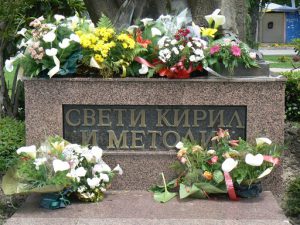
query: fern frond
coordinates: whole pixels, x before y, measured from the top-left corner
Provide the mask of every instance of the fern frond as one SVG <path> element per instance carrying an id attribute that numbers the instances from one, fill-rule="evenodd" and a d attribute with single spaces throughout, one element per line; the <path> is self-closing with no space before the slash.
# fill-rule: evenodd
<path id="1" fill-rule="evenodd" d="M 107 16 L 102 13 L 101 17 L 98 22 L 97 25 L 97 27 L 102 28 L 113 28 L 114 30 L 114 27 L 112 22 Z"/>

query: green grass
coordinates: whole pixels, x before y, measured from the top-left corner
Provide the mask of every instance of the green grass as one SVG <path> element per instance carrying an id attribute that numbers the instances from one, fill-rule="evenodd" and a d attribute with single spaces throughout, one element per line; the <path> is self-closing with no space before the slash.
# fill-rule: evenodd
<path id="1" fill-rule="evenodd" d="M 292 57 L 294 56 L 287 55 L 283 56 L 273 55 L 266 55 L 268 56 L 264 56 L 264 60 L 270 62 L 270 68 L 293 68 L 292 62 L 296 67 L 300 67 L 300 62 L 295 63 L 295 62 L 292 61 Z"/>

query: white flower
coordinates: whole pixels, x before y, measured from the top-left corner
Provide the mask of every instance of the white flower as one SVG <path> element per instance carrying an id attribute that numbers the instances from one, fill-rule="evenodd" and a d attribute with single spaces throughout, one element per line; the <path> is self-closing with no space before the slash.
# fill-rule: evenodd
<path id="1" fill-rule="evenodd" d="M 79 186 L 77 189 L 78 192 L 81 193 L 85 191 L 86 191 L 87 188 L 84 186 Z"/>
<path id="2" fill-rule="evenodd" d="M 39 170 L 39 166 L 43 165 L 46 161 L 47 163 L 47 158 L 45 157 L 41 158 L 36 158 L 33 163 L 36 167 L 36 170 Z"/>
<path id="3" fill-rule="evenodd" d="M 50 78 L 59 72 L 60 68 L 60 63 L 59 59 L 55 56 L 53 56 L 54 64 L 55 62 L 55 67 L 52 68 L 48 73 L 48 74 Z"/>
<path id="4" fill-rule="evenodd" d="M 123 173 L 123 171 L 119 164 L 113 169 L 113 171 L 118 172 L 119 175 L 122 175 Z"/>
<path id="5" fill-rule="evenodd" d="M 187 45 L 188 47 L 192 47 L 193 46 L 191 42 L 188 42 Z"/>
<path id="6" fill-rule="evenodd" d="M 100 69 L 100 67 L 98 63 L 97 62 L 94 57 L 91 57 L 90 64 L 91 67 L 95 68 Z"/>
<path id="7" fill-rule="evenodd" d="M 139 69 L 139 74 L 143 74 L 143 75 L 148 73 L 148 66 L 147 66 L 144 64 L 142 64 L 141 67 L 141 69 Z"/>
<path id="8" fill-rule="evenodd" d="M 100 180 L 104 180 L 102 181 L 106 183 L 109 182 L 109 176 L 107 174 L 101 173 L 100 176 Z"/>
<path id="9" fill-rule="evenodd" d="M 256 59 L 256 53 L 254 52 L 250 52 L 249 55 L 251 59 Z"/>
<path id="10" fill-rule="evenodd" d="M 20 35 L 21 35 L 25 37 L 25 34 L 27 30 L 26 28 L 22 28 L 21 30 L 16 33 Z"/>
<path id="11" fill-rule="evenodd" d="M 36 158 L 36 146 L 34 145 L 30 146 L 28 146 L 19 148 L 16 152 L 17 152 L 17 154 L 25 153 L 27 155 L 34 159 Z"/>
<path id="12" fill-rule="evenodd" d="M 219 21 L 217 20 L 220 20 L 219 16 L 220 18 L 220 15 L 217 14 L 219 14 L 221 10 L 220 9 L 216 9 L 212 14 L 208 15 L 205 16 L 205 18 L 209 24 L 210 26 L 214 20 L 216 25 L 216 20 L 219 22 L 219 23 L 223 21 Z M 224 17 L 224 22 L 225 24 L 225 18 L 226 17 L 222 16 L 221 17 Z M 222 25 L 223 25 L 223 24 L 219 24 Z M 216 26 L 214 27 L 217 28 Z"/>
<path id="13" fill-rule="evenodd" d="M 128 27 L 127 30 L 130 34 L 133 34 L 135 29 L 139 28 L 139 27 L 135 25 L 132 25 Z"/>
<path id="14" fill-rule="evenodd" d="M 272 141 L 270 139 L 266 138 L 256 138 L 256 142 L 257 146 L 262 146 L 260 145 L 266 144 L 271 145 L 272 143 Z"/>
<path id="15" fill-rule="evenodd" d="M 216 153 L 216 151 L 212 149 L 210 150 L 208 150 L 207 153 L 209 155 L 215 155 Z"/>
<path id="16" fill-rule="evenodd" d="M 180 45 L 179 48 L 181 51 L 185 48 L 184 47 L 183 45 Z"/>
<path id="17" fill-rule="evenodd" d="M 80 39 L 78 35 L 74 34 L 71 34 L 70 36 L 70 40 L 75 42 L 80 43 Z"/>
<path id="18" fill-rule="evenodd" d="M 52 31 L 49 32 L 43 36 L 43 40 L 46 42 L 53 42 L 55 40 L 56 36 L 56 34 Z"/>
<path id="19" fill-rule="evenodd" d="M 262 173 L 258 176 L 258 179 L 260 179 L 268 175 L 272 172 L 273 168 L 274 167 L 270 167 L 268 168 Z"/>
<path id="20" fill-rule="evenodd" d="M 86 175 L 87 171 L 88 170 L 86 170 L 82 167 L 80 167 L 75 170 L 76 176 L 80 177 L 84 177 Z"/>
<path id="21" fill-rule="evenodd" d="M 215 23 L 214 28 L 216 29 L 220 26 L 224 25 L 226 21 L 225 16 L 221 15 L 216 15 L 214 18 Z"/>
<path id="22" fill-rule="evenodd" d="M 70 40 L 71 39 L 65 38 L 62 40 L 63 41 L 59 43 L 59 47 L 63 49 L 67 48 L 70 44 Z"/>
<path id="23" fill-rule="evenodd" d="M 151 22 L 154 20 L 151 18 L 145 18 L 140 21 L 145 25 L 143 26 L 146 26 Z"/>
<path id="24" fill-rule="evenodd" d="M 58 52 L 58 50 L 56 48 L 52 48 L 50 49 L 46 49 L 45 51 L 46 55 L 51 56 L 49 57 L 56 56 Z"/>
<path id="25" fill-rule="evenodd" d="M 230 172 L 237 166 L 238 162 L 239 161 L 237 161 L 232 158 L 227 158 L 222 164 L 222 169 L 224 172 L 228 172 L 228 173 Z"/>
<path id="26" fill-rule="evenodd" d="M 96 177 L 95 177 L 91 179 L 89 178 L 88 177 L 87 182 L 90 188 L 93 189 L 96 187 L 98 187 L 100 184 L 100 180 L 101 182 L 100 178 Z"/>
<path id="27" fill-rule="evenodd" d="M 12 72 L 14 68 L 13 65 L 13 63 L 15 60 L 16 59 L 11 57 L 10 59 L 5 61 L 5 68 L 8 72 Z"/>
<path id="28" fill-rule="evenodd" d="M 71 144 L 67 145 L 64 149 L 63 152 L 63 155 L 66 150 L 66 152 L 69 151 L 77 153 L 82 153 L 82 149 L 80 145 L 76 144 Z"/>
<path id="29" fill-rule="evenodd" d="M 20 44 L 17 45 L 18 50 L 19 49 L 23 47 L 27 47 L 27 45 L 25 41 L 25 39 L 22 39 Z"/>
<path id="30" fill-rule="evenodd" d="M 183 141 L 182 143 L 181 141 L 177 143 L 175 147 L 180 150 L 181 149 L 184 147 Z"/>
<path id="31" fill-rule="evenodd" d="M 253 154 L 249 153 L 248 153 L 245 158 L 245 162 L 249 165 L 254 166 L 261 166 L 264 160 L 264 158 L 262 154 L 258 154 L 254 156 Z"/>
<path id="32" fill-rule="evenodd" d="M 172 18 L 172 16 L 170 15 L 162 15 L 156 20 L 171 20 Z"/>
<path id="33" fill-rule="evenodd" d="M 44 21 L 44 17 L 42 16 L 38 18 L 37 19 L 37 20 L 42 21 Z"/>
<path id="34" fill-rule="evenodd" d="M 93 158 L 93 155 L 90 150 L 88 150 L 84 151 L 81 155 L 83 157 L 88 161 L 86 162 L 90 162 L 88 163 L 92 162 Z"/>
<path id="35" fill-rule="evenodd" d="M 99 162 L 101 160 L 103 152 L 103 150 L 97 146 L 93 146 L 91 150 L 90 151 L 93 156 L 93 157 L 95 161 L 95 162 Z"/>
<path id="36" fill-rule="evenodd" d="M 150 29 L 152 30 L 151 31 L 152 37 L 159 36 L 163 35 L 162 34 L 161 32 L 158 28 L 154 27 Z"/>
<path id="37" fill-rule="evenodd" d="M 69 163 L 58 159 L 54 159 L 56 160 L 53 160 L 53 168 L 55 173 L 59 171 L 64 171 L 70 169 L 70 167 Z"/>
<path id="38" fill-rule="evenodd" d="M 173 47 L 172 50 L 177 56 L 179 54 L 179 50 L 175 47 Z"/>
<path id="39" fill-rule="evenodd" d="M 202 49 L 195 49 L 194 52 L 195 55 L 204 56 L 204 53 Z"/>
<path id="40" fill-rule="evenodd" d="M 189 58 L 190 61 L 192 62 L 196 62 L 196 56 L 195 55 L 191 55 Z"/>
<path id="41" fill-rule="evenodd" d="M 56 14 L 55 16 L 54 14 L 54 17 L 57 23 L 58 22 L 62 20 L 65 19 L 65 16 Z"/>
<path id="42" fill-rule="evenodd" d="M 164 46 L 165 41 L 169 38 L 166 36 L 163 37 L 159 40 L 157 44 L 158 44 L 159 48 L 163 48 Z"/>
<path id="43" fill-rule="evenodd" d="M 102 160 L 100 160 L 100 162 L 94 166 L 92 170 L 93 174 L 97 173 L 96 172 L 100 173 L 105 172 L 110 172 L 111 170 L 111 168 Z"/>
<path id="44" fill-rule="evenodd" d="M 171 41 L 171 45 L 175 45 L 179 42 L 175 39 L 174 39 Z"/>

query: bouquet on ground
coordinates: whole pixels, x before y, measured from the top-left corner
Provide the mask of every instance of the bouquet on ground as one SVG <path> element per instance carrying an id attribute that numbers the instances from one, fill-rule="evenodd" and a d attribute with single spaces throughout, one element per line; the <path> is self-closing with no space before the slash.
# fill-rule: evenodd
<path id="1" fill-rule="evenodd" d="M 9 195 L 13 194 L 28 193 L 42 193 L 63 192 L 67 189 L 75 193 L 80 200 L 94 202 L 102 200 L 106 190 L 110 185 L 115 175 L 124 173 L 118 164 L 113 170 L 102 160 L 102 149 L 96 146 L 90 148 L 75 144 L 71 144 L 60 137 L 49 137 L 38 149 L 34 146 L 22 147 L 16 151 L 20 156 L 15 167 L 11 168 L 3 178 L 2 186 L 4 193 Z"/>
<path id="2" fill-rule="evenodd" d="M 169 200 L 177 194 L 175 192 L 171 198 L 169 190 L 177 190 L 179 187 L 179 192 L 180 200 L 187 197 L 200 198 L 207 198 L 213 194 L 221 194 L 228 193 L 230 200 L 237 200 L 237 196 L 244 197 L 252 197 L 257 196 L 261 191 L 261 187 L 260 183 L 261 179 L 271 173 L 275 166 L 279 164 L 279 158 L 281 154 L 281 149 L 277 146 L 272 144 L 271 140 L 267 138 L 257 138 L 255 147 L 242 139 L 236 140 L 231 140 L 228 130 L 219 129 L 216 136 L 212 138 L 212 147 L 206 150 L 200 146 L 189 141 L 179 142 L 176 146 L 179 150 L 177 154 L 178 161 L 171 166 L 178 173 L 178 178 L 163 186 L 156 186 L 151 189 L 154 193 L 154 197 L 157 201 L 164 202 Z M 161 197 L 166 196 L 166 192 L 169 198 Z"/>

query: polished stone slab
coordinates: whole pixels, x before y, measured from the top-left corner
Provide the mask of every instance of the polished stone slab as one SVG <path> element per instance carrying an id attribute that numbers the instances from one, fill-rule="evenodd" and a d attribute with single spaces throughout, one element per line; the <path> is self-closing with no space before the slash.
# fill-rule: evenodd
<path id="1" fill-rule="evenodd" d="M 228 225 L 284 225 L 289 224 L 287 219 L 278 205 L 271 192 L 263 192 L 260 197 L 252 199 L 242 199 L 236 202 L 233 202 L 226 199 L 194 200 L 187 200 L 179 201 L 179 199 L 174 199 L 167 203 L 163 204 L 154 201 L 151 193 L 144 191 L 117 191 L 113 192 L 109 192 L 103 202 L 90 204 L 84 203 L 74 203 L 64 209 L 54 210 L 50 210 L 39 208 L 39 202 L 40 196 L 36 195 L 30 196 L 22 207 L 17 212 L 14 216 L 7 221 L 6 225 L 41 225 L 54 225 L 59 224 L 70 225 L 81 224 L 92 225 L 96 224 L 119 225 L 131 225 L 135 224 L 144 225 L 169 224 L 175 225 L 184 224 L 219 225 L 223 224 Z"/>

